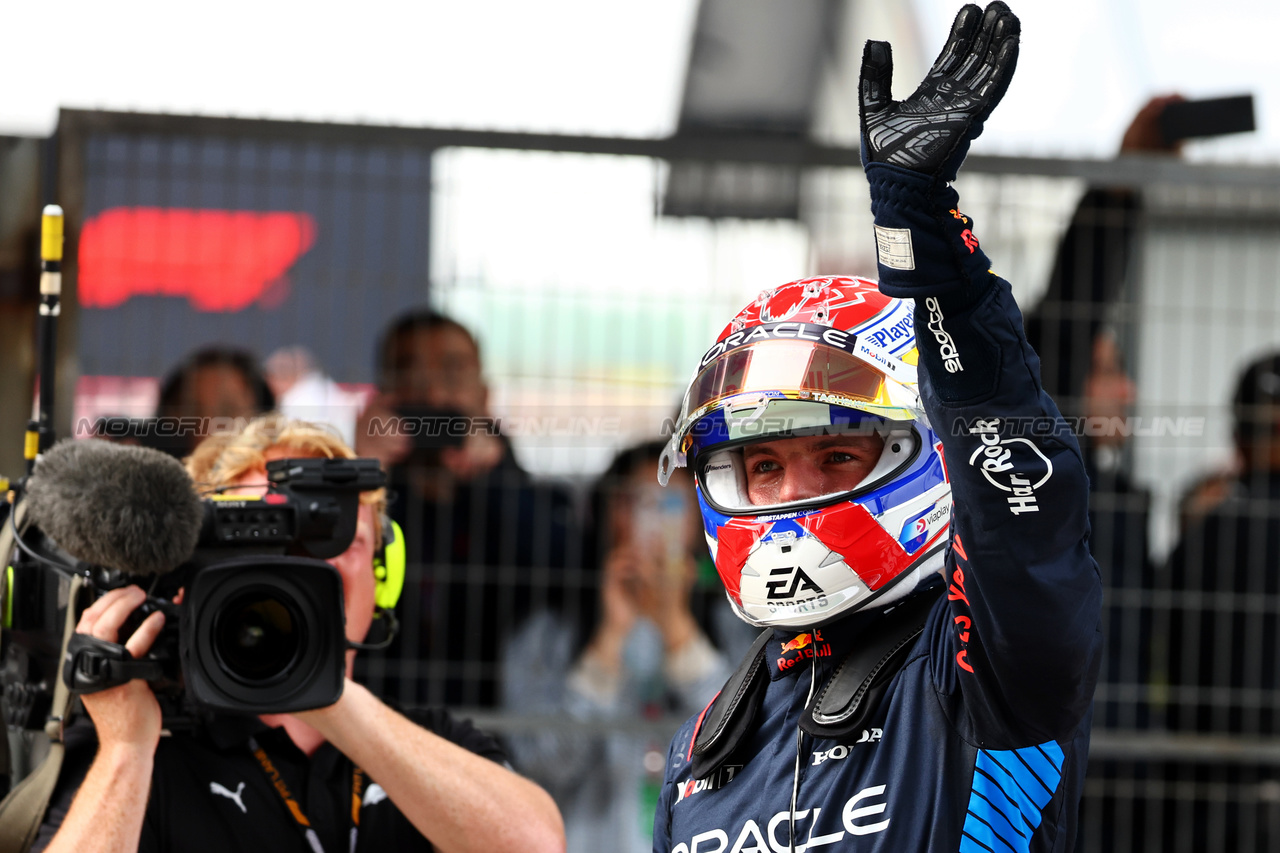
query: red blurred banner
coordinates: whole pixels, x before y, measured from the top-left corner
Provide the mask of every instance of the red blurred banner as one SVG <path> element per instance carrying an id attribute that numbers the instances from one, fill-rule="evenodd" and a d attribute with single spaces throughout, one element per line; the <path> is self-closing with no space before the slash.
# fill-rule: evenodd
<path id="1" fill-rule="evenodd" d="M 287 271 L 315 242 L 316 221 L 306 213 L 139 207 L 118 207 L 89 218 L 81 231 L 79 251 L 78 298 L 82 307 L 111 309 L 133 296 L 184 296 L 197 311 L 234 313 L 258 301 L 269 306 L 284 300 L 280 289 Z"/>

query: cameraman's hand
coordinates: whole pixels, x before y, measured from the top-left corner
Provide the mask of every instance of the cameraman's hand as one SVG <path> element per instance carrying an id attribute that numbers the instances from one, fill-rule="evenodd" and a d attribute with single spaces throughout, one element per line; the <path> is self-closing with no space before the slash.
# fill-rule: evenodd
<path id="1" fill-rule="evenodd" d="M 868 41 L 864 50 L 859 88 L 863 163 L 881 162 L 927 174 L 946 182 L 953 181 L 972 140 L 981 135 L 983 124 L 1006 90 L 1017 62 L 1020 28 L 1019 21 L 1004 3 L 997 0 L 982 10 L 971 4 L 964 6 L 955 18 L 948 41 L 922 83 L 910 97 L 902 101 L 891 100 L 892 54 L 888 42 Z"/>
<path id="2" fill-rule="evenodd" d="M 146 682 L 136 679 L 125 684 L 95 693 L 82 695 L 81 700 L 94 723 L 102 750 L 120 748 L 153 753 L 158 742 L 162 724 L 162 713 L 154 694 Z M 77 632 L 110 642 L 117 642 L 120 627 L 134 610 L 146 600 L 146 594 L 137 585 L 109 591 L 84 611 L 77 626 Z M 157 611 L 146 618 L 124 645 L 134 658 L 140 658 L 148 652 L 164 626 L 164 613 Z"/>
<path id="3" fill-rule="evenodd" d="M 61 825 L 46 850 L 50 853 L 121 853 L 138 850 L 162 719 L 161 709 L 149 686 L 139 679 L 80 698 L 95 724 L 99 741 L 99 749 Z M 147 597 L 138 586 L 110 590 L 82 613 L 76 632 L 117 643 L 120 626 Z M 135 658 L 148 652 L 164 624 L 163 612 L 155 612 L 146 619 L 124 645 Z"/>

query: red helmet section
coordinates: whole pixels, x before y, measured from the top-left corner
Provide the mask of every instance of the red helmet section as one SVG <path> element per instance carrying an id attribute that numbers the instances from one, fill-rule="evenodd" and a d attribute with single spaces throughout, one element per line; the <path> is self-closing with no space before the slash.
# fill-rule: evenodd
<path id="1" fill-rule="evenodd" d="M 872 319 L 893 302 L 892 298 L 879 293 L 875 281 L 847 276 L 829 276 L 799 280 L 762 293 L 731 320 L 717 338 L 718 342 L 736 332 L 753 325 L 783 321 L 810 322 L 845 330 L 852 329 Z"/>

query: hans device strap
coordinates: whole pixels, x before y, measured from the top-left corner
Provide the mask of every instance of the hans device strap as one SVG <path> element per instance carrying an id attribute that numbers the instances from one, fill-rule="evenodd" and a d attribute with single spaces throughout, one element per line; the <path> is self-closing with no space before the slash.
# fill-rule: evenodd
<path id="1" fill-rule="evenodd" d="M 767 669 L 764 665 L 766 647 L 773 634 L 772 629 L 766 629 L 754 641 L 747 654 L 708 708 L 700 722 L 692 751 L 693 778 L 706 778 L 730 757 L 743 737 L 749 732 L 768 683 Z"/>
<path id="2" fill-rule="evenodd" d="M 913 643 L 918 638 L 943 587 L 935 586 L 891 609 L 861 635 L 872 640 L 851 650 L 811 701 L 798 724 L 805 733 L 826 738 L 840 738 L 861 730 L 876 712 L 890 681 L 902 666 Z M 693 778 L 707 778 L 732 756 L 751 729 L 769 679 L 765 660 L 766 647 L 773 634 L 772 628 L 759 635 L 741 663 L 704 714 L 696 732 L 692 755 Z"/>
<path id="3" fill-rule="evenodd" d="M 862 729 L 877 709 L 890 681 L 902 666 L 912 645 L 919 635 L 943 587 L 935 586 L 916 595 L 889 611 L 864 635 L 870 641 L 851 650 L 821 690 L 816 693 L 798 722 L 802 730 L 817 737 L 840 738 Z"/>

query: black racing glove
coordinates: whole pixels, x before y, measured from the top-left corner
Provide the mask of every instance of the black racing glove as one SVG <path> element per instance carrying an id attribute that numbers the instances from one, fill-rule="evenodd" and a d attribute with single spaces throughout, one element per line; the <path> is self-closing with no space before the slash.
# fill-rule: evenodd
<path id="1" fill-rule="evenodd" d="M 906 101 L 891 100 L 892 57 L 888 43 L 869 41 L 864 51 L 860 85 L 860 113 L 862 125 L 862 158 L 869 182 L 876 235 L 880 290 L 889 296 L 916 299 L 916 331 L 922 366 L 942 401 L 974 400 L 992 392 L 1002 356 L 972 317 L 991 293 L 997 280 L 979 243 L 972 220 L 959 210 L 959 198 L 951 185 L 972 141 L 1007 89 L 1018 55 L 1020 23 L 1006 5 L 997 0 L 983 9 L 966 4 L 956 16 L 948 40 L 922 83 Z"/>
<path id="2" fill-rule="evenodd" d="M 948 182 L 953 181 L 972 141 L 981 134 L 984 122 L 1004 95 L 1016 65 L 1021 24 L 1005 3 L 995 0 L 984 11 L 971 4 L 964 6 L 955 18 L 948 41 L 918 89 L 904 101 L 891 100 L 892 52 L 888 42 L 868 41 L 864 50 L 859 90 L 863 165 L 878 162 L 900 166 Z"/>

